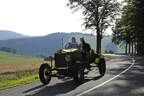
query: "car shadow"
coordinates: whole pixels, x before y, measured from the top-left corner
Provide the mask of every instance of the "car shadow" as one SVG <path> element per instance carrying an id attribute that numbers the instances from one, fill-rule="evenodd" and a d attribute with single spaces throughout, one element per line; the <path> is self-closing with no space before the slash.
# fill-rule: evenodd
<path id="1" fill-rule="evenodd" d="M 37 86 L 33 88 L 27 90 L 22 93 L 27 93 L 38 89 L 46 86 L 42 84 L 42 85 Z"/>
<path id="2" fill-rule="evenodd" d="M 69 80 L 68 80 L 64 82 L 60 83 L 56 83 L 55 85 L 48 86 L 40 85 L 33 88 L 27 90 L 22 93 L 26 94 L 28 94 L 24 96 L 55 96 L 59 94 L 65 94 L 73 90 L 79 86 L 81 85 L 76 85 L 72 79 Z M 103 76 L 98 75 L 100 76 L 94 77 L 86 77 L 84 83 L 83 84 L 92 80 L 97 80 L 101 78 Z M 36 92 L 37 89 L 41 89 L 37 91 Z M 34 92 L 36 93 L 33 93 Z"/>
<path id="3" fill-rule="evenodd" d="M 90 77 L 86 76 L 84 83 L 88 82 L 92 80 L 97 80 L 103 77 L 102 75 L 98 75 L 97 77 Z"/>

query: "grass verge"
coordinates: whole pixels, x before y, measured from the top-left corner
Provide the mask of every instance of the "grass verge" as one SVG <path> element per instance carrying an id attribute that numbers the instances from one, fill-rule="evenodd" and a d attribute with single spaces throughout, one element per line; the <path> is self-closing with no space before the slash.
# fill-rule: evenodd
<path id="1" fill-rule="evenodd" d="M 34 72 L 26 72 L 28 71 L 22 72 L 17 72 L 14 74 L 8 75 L 10 76 L 1 75 L 0 78 L 0 90 L 4 90 L 5 89 L 14 87 L 18 86 L 23 85 L 34 82 L 39 81 L 38 71 L 36 70 L 32 71 Z"/>

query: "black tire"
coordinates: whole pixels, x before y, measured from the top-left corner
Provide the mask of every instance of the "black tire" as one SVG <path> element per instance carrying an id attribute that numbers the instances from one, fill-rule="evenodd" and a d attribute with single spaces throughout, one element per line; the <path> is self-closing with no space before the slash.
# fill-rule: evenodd
<path id="1" fill-rule="evenodd" d="M 43 63 L 40 67 L 39 72 L 39 77 L 41 82 L 45 85 L 49 83 L 51 79 L 51 68 L 46 62 L 44 65 Z"/>
<path id="2" fill-rule="evenodd" d="M 98 66 L 100 75 L 103 76 L 105 75 L 106 68 L 106 64 L 104 59 L 100 59 Z"/>
<path id="3" fill-rule="evenodd" d="M 84 81 L 84 67 L 81 65 L 76 64 L 74 67 L 73 72 L 73 74 L 74 82 L 79 85 L 83 83 Z"/>

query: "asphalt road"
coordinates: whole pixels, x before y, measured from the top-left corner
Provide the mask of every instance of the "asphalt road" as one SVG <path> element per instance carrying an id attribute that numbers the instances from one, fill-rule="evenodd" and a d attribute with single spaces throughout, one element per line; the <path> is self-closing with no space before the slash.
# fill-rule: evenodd
<path id="1" fill-rule="evenodd" d="M 134 60 L 130 57 L 122 55 L 107 55 L 107 70 L 105 76 L 101 77 L 97 69 L 95 69 L 87 75 L 85 77 L 85 83 L 79 86 L 75 85 L 75 84 L 72 79 L 64 80 L 66 81 L 59 80 L 56 78 L 52 78 L 51 82 L 46 86 L 43 86 L 41 82 L 37 82 L 29 84 L 23 86 L 19 86 L 14 88 L 11 88 L 6 90 L 0 91 L 0 96 L 144 96 L 144 60 L 141 59 L 143 58 L 135 58 L 135 60 Z"/>

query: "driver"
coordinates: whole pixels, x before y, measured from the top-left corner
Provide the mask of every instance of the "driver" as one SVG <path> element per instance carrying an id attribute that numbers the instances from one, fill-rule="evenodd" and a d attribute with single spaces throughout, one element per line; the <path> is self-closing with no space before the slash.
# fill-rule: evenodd
<path id="1" fill-rule="evenodd" d="M 86 43 L 84 39 L 85 38 L 80 38 L 80 43 L 81 41 L 80 45 L 82 52 L 83 60 L 86 60 L 88 62 L 87 65 L 87 69 L 90 70 L 91 70 L 90 65 L 90 53 L 91 49 L 90 44 Z"/>
<path id="2" fill-rule="evenodd" d="M 86 43 L 84 39 L 85 38 L 80 38 L 80 43 L 81 41 L 80 46 L 81 50 L 87 52 L 85 53 L 89 53 L 91 49 L 90 44 Z"/>
<path id="3" fill-rule="evenodd" d="M 65 49 L 74 48 L 79 49 L 79 46 L 77 42 L 76 41 L 75 37 L 72 37 L 71 42 L 69 42 L 65 45 Z"/>

